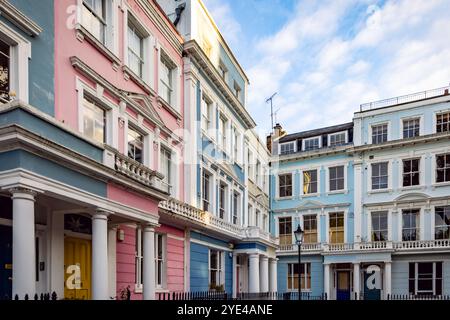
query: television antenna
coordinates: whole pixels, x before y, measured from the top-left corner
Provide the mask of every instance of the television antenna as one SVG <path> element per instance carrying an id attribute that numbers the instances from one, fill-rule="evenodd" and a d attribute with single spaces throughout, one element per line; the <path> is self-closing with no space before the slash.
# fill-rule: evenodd
<path id="1" fill-rule="evenodd" d="M 274 120 L 273 103 L 273 99 L 277 94 L 277 92 L 275 92 L 272 96 L 265 100 L 267 101 L 264 102 L 268 103 L 270 100 L 271 114 L 271 125 L 272 123 L 271 129 L 271 133 L 274 127 Z"/>

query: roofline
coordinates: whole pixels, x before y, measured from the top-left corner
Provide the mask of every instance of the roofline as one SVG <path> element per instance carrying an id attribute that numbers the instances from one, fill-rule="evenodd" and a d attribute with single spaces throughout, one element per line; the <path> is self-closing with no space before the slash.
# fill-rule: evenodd
<path id="1" fill-rule="evenodd" d="M 217 26 L 207 8 L 203 2 L 202 0 L 197 0 L 205 12 L 219 36 L 221 40 L 221 41 L 224 45 L 227 52 L 230 56 L 237 67 L 242 76 L 244 77 L 248 85 L 250 83 L 249 79 L 244 70 L 238 61 L 233 52 L 228 45 L 225 39 Z"/>
<path id="2" fill-rule="evenodd" d="M 355 123 L 351 122 L 346 122 L 348 123 L 344 123 L 336 125 L 324 127 L 308 130 L 297 132 L 285 135 L 279 138 L 282 139 L 289 139 L 290 136 L 299 135 L 304 133 L 317 131 L 322 130 L 330 129 L 335 128 L 346 126 L 353 127 Z"/>

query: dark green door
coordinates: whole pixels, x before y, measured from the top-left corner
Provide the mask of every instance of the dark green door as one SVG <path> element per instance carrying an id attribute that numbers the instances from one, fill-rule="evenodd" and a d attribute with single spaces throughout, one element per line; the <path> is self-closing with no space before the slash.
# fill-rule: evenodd
<path id="1" fill-rule="evenodd" d="M 11 299 L 12 291 L 12 228 L 8 226 L 0 226 L 0 299 Z"/>

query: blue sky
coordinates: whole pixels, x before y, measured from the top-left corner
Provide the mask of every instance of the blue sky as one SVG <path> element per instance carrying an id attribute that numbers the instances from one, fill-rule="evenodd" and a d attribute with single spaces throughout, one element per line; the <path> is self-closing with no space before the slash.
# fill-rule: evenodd
<path id="1" fill-rule="evenodd" d="M 353 114 L 362 103 L 444 86 L 450 85 L 450 0 L 285 0 L 204 0 L 223 35 L 249 76 L 250 84 L 247 106 L 257 123 L 259 132 L 264 135 L 270 131 L 270 107 L 264 102 L 272 93 L 278 92 L 274 102 L 278 122 L 291 133 L 351 121 Z"/>

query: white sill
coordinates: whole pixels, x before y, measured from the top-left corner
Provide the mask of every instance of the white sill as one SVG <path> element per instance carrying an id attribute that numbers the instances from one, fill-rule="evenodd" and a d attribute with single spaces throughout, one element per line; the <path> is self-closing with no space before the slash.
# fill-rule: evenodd
<path id="1" fill-rule="evenodd" d="M 387 189 L 383 189 L 371 190 L 366 193 L 370 194 L 386 193 L 391 193 L 393 190 L 389 188 Z"/>
<path id="2" fill-rule="evenodd" d="M 116 64 L 117 67 L 121 66 L 120 65 L 120 61 L 119 57 L 106 46 L 102 43 L 94 36 L 82 25 L 78 23 L 75 28 L 82 36 L 82 40 L 86 39 L 89 42 L 94 46 L 104 55 L 112 62 Z"/>
<path id="3" fill-rule="evenodd" d="M 345 190 L 339 190 L 329 191 L 325 194 L 329 195 L 342 194 L 348 194 L 348 190 L 344 189 Z"/>
<path id="4" fill-rule="evenodd" d="M 215 139 L 213 138 L 209 135 L 207 133 L 204 129 L 202 129 L 202 133 L 205 138 L 206 138 L 210 141 L 214 143 L 215 143 Z"/>
<path id="5" fill-rule="evenodd" d="M 435 188 L 438 187 L 441 187 L 450 186 L 450 181 L 449 182 L 445 182 L 435 183 L 431 185 Z"/>
<path id="6" fill-rule="evenodd" d="M 320 196 L 320 193 L 313 193 L 309 194 L 303 194 L 299 195 L 303 198 L 308 197 L 316 197 Z"/>
<path id="7" fill-rule="evenodd" d="M 285 197 L 276 197 L 277 202 L 278 201 L 285 200 L 292 200 L 293 198 L 293 196 L 289 196 Z"/>
<path id="8" fill-rule="evenodd" d="M 421 185 L 416 185 L 412 186 L 402 186 L 400 189 L 400 191 L 406 191 L 417 190 L 421 190 L 425 189 L 425 186 Z"/>

